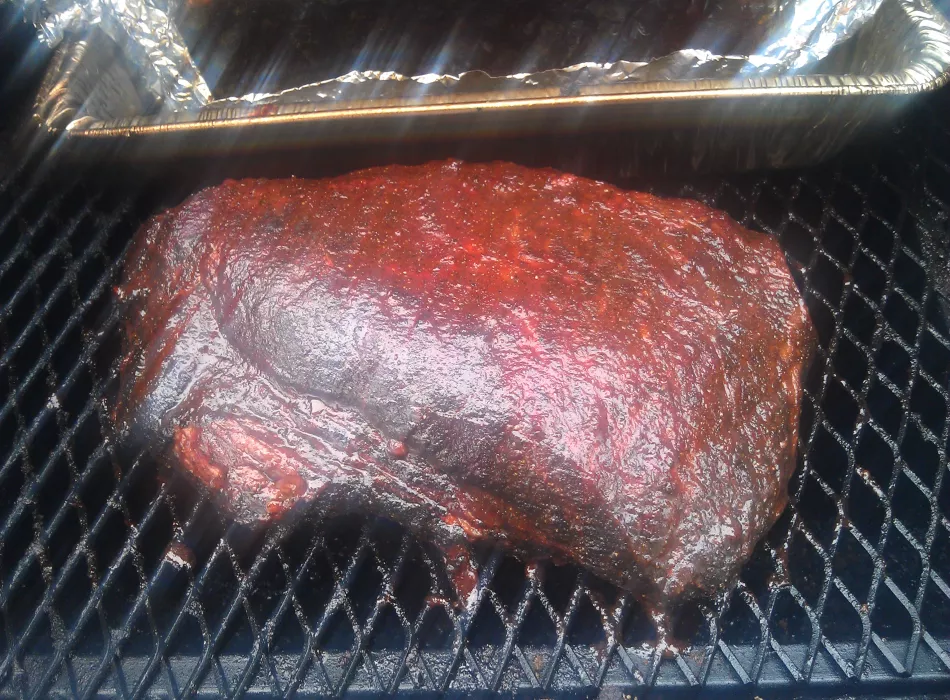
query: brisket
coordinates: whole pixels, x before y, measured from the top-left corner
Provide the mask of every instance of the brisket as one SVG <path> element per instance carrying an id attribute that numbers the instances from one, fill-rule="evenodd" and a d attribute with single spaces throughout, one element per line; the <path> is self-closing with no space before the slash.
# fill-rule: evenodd
<path id="1" fill-rule="evenodd" d="M 656 604 L 696 591 L 722 592 L 784 507 L 796 452 L 802 379 L 814 342 L 813 329 L 777 242 L 695 201 L 660 198 L 557 172 L 510 165 L 445 163 L 377 168 L 331 179 L 227 181 L 150 220 L 139 232 L 117 292 L 127 311 L 115 419 L 124 438 L 159 446 L 240 521 L 255 526 L 302 510 L 318 517 L 353 511 L 382 515 L 400 523 L 446 552 L 462 596 L 472 587 L 467 552 L 478 541 L 501 540 L 522 556 L 547 555 L 574 562 Z"/>

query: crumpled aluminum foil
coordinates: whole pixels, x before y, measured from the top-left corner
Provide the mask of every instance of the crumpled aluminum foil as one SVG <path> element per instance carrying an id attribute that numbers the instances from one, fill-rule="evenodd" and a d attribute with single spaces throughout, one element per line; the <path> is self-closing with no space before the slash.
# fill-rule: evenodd
<path id="1" fill-rule="evenodd" d="M 790 19 L 776 27 L 757 55 L 776 61 L 775 67 L 786 72 L 797 72 L 827 56 L 834 46 L 851 36 L 872 17 L 881 5 L 881 0 L 796 0 L 790 7 Z"/>
<path id="2" fill-rule="evenodd" d="M 67 33 L 81 33 L 97 25 L 124 50 L 130 58 L 145 69 L 147 88 L 171 109 L 188 109 L 200 107 L 212 101 L 211 91 L 192 60 L 189 51 L 172 18 L 177 7 L 174 0 L 20 0 L 26 16 L 31 19 L 38 30 L 40 40 L 52 47 L 60 43 Z"/>
<path id="3" fill-rule="evenodd" d="M 729 78 L 749 69 L 760 71 L 760 75 L 777 66 L 775 59 L 756 56 L 720 56 L 704 50 L 684 49 L 648 62 L 619 61 L 604 63 L 587 62 L 550 70 L 507 76 L 494 77 L 480 70 L 467 71 L 457 75 L 432 73 L 410 76 L 390 71 L 351 71 L 341 76 L 273 93 L 253 93 L 216 100 L 215 104 L 230 103 L 236 106 L 308 104 L 314 103 L 426 97 L 464 93 L 503 93 L 503 88 L 554 88 L 567 92 L 589 85 L 612 85 L 634 81 L 674 80 L 688 75 L 691 80 Z"/>
<path id="4" fill-rule="evenodd" d="M 760 77 L 799 72 L 827 56 L 834 46 L 851 37 L 876 13 L 884 0 L 788 0 L 772 19 L 775 26 L 770 27 L 760 48 L 746 56 L 720 56 L 705 50 L 686 49 L 646 62 L 586 63 L 540 73 L 492 77 L 519 82 L 524 85 L 545 84 L 557 73 L 555 83 L 592 78 L 612 83 L 634 80 L 681 79 L 704 77 Z M 195 65 L 173 19 L 179 0 L 12 0 L 20 3 L 39 31 L 41 40 L 52 46 L 61 41 L 67 32 L 80 32 L 98 24 L 129 56 L 147 69 L 148 87 L 162 102 L 166 111 L 188 111 L 212 102 L 211 91 Z M 354 84 L 374 83 L 361 91 L 374 96 L 394 92 L 403 94 L 414 85 L 431 88 L 470 81 L 477 71 L 457 75 L 424 75 L 408 77 L 397 73 L 365 70 L 275 93 L 217 96 L 223 100 L 248 104 L 330 99 L 341 91 L 352 91 Z"/>

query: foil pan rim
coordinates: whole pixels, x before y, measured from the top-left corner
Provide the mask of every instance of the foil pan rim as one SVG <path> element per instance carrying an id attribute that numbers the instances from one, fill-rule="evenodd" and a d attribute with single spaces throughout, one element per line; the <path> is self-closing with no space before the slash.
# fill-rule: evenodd
<path id="1" fill-rule="evenodd" d="M 87 106 L 80 95 L 73 95 L 70 105 L 51 107 L 49 101 L 62 102 L 71 91 L 62 89 L 47 91 L 37 102 L 37 115 L 57 114 L 56 123 L 37 117 L 52 132 L 63 131 L 71 137 L 126 137 L 138 135 L 241 128 L 269 124 L 318 122 L 348 119 L 508 111 L 550 108 L 615 106 L 646 102 L 660 103 L 747 98 L 761 99 L 887 95 L 910 95 L 938 88 L 950 80 L 950 22 L 927 0 L 886 0 L 898 7 L 915 39 L 911 64 L 900 70 L 862 75 L 805 74 L 721 79 L 677 80 L 619 80 L 565 91 L 556 87 L 539 87 L 374 99 L 261 104 L 262 95 L 253 95 L 254 103 L 240 98 L 222 98 L 192 112 L 168 112 L 146 116 L 136 112 L 105 117 Z M 366 80 L 424 84 L 459 82 L 466 74 L 455 76 L 403 76 L 399 74 L 367 71 L 361 75 Z M 340 77 L 276 93 L 275 97 L 310 90 L 342 81 Z M 555 72 L 580 71 L 593 64 L 579 64 Z M 485 83 L 502 82 L 521 75 L 488 79 Z M 69 82 L 68 77 L 48 83 L 61 87 Z M 601 71 L 616 64 L 597 65 Z"/>
<path id="2" fill-rule="evenodd" d="M 737 98 L 803 97 L 836 97 L 882 95 L 910 95 L 937 89 L 950 82 L 950 74 L 945 73 L 921 84 L 887 78 L 837 78 L 833 76 L 811 76 L 801 85 L 779 79 L 758 80 L 759 86 L 731 85 L 721 86 L 721 81 L 693 81 L 671 90 L 666 84 L 639 83 L 633 91 L 590 95 L 514 98 L 368 106 L 335 106 L 331 108 L 313 109 L 313 105 L 280 105 L 271 114 L 263 114 L 253 108 L 247 108 L 238 113 L 209 108 L 202 119 L 188 118 L 184 115 L 172 118 L 138 117 L 102 121 L 86 116 L 71 121 L 65 129 L 69 134 L 97 137 L 124 137 L 136 135 L 243 128 L 259 125 L 389 116 L 444 115 L 454 112 L 545 108 L 552 107 L 607 106 L 628 104 L 634 102 L 663 102 L 709 100 Z"/>

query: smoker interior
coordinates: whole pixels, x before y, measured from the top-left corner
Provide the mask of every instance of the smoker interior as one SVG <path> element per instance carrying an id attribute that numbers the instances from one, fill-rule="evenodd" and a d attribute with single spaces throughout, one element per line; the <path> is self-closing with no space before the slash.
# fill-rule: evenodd
<path id="1" fill-rule="evenodd" d="M 950 342 L 946 316 L 950 224 L 950 97 L 945 91 L 910 108 L 896 128 L 818 168 L 720 176 L 669 176 L 633 161 L 619 135 L 547 143 L 443 144 L 432 151 L 371 149 L 347 155 L 284 154 L 270 161 L 219 161 L 154 169 L 50 164 L 47 158 L 18 159 L 10 147 L 14 126 L 0 127 L 0 659 L 0 696 L 255 695 L 331 695 L 343 692 L 505 690 L 537 695 L 590 693 L 600 685 L 635 694 L 650 685 L 666 696 L 693 695 L 699 685 L 709 694 L 912 693 L 950 692 L 950 488 L 941 488 L 947 472 Z M 189 483 L 144 456 L 119 454 L 110 443 L 100 400 L 112 387 L 117 324 L 109 299 L 128 240 L 146 217 L 206 184 L 239 174 L 321 174 L 386 160 L 416 161 L 451 154 L 477 159 L 504 156 L 532 165 L 548 164 L 622 185 L 698 198 L 780 239 L 820 334 L 821 352 L 807 379 L 798 471 L 791 484 L 792 504 L 744 570 L 741 582 L 721 612 L 699 606 L 679 610 L 674 627 L 681 649 L 659 649 L 654 623 L 636 603 L 575 568 L 542 562 L 530 568 L 498 551 L 482 552 L 482 601 L 472 616 L 455 609 L 436 554 L 386 521 L 349 518 L 317 530 L 307 522 L 257 535 L 233 527 Z M 0 60 L 12 81 L 7 104 L 29 95 L 27 70 L 16 61 Z"/>

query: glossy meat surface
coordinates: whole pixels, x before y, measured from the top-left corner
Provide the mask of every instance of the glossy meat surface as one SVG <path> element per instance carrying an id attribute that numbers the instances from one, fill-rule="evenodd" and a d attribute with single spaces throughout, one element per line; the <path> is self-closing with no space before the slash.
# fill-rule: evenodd
<path id="1" fill-rule="evenodd" d="M 659 198 L 564 174 L 501 163 L 480 165 L 448 162 L 372 169 L 328 180 L 229 181 L 201 192 L 142 227 L 118 291 L 127 311 L 116 421 L 129 439 L 170 443 L 171 459 L 206 487 L 243 523 L 273 521 L 292 509 L 322 515 L 359 510 L 390 517 L 446 551 L 463 595 L 467 587 L 466 552 L 478 540 L 500 539 L 525 556 L 545 554 L 576 563 L 656 604 L 699 588 L 713 594 L 727 585 L 786 504 L 786 485 L 794 467 L 803 375 L 814 343 L 814 331 L 777 243 L 696 202 Z"/>

